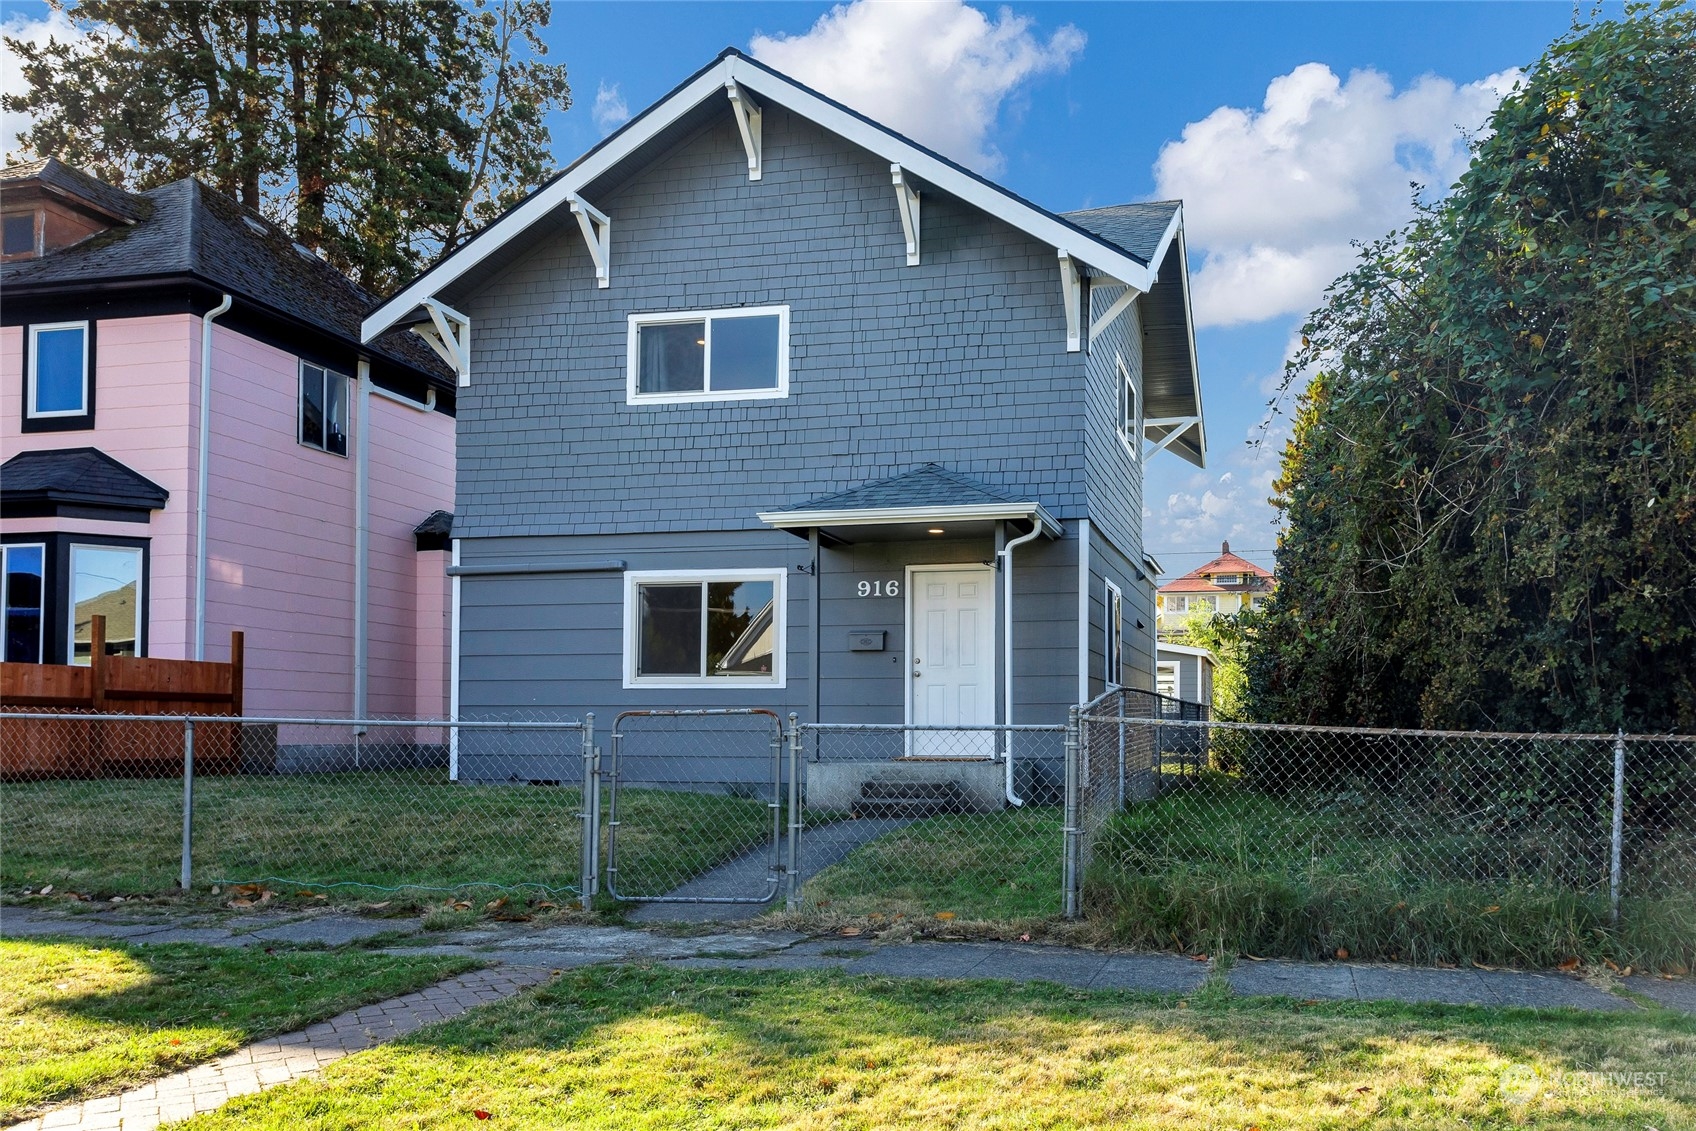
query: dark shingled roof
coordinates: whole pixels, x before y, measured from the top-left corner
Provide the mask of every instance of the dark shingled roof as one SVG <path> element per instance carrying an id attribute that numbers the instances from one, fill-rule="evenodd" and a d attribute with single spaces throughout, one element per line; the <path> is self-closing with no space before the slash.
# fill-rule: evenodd
<path id="1" fill-rule="evenodd" d="M 102 211 L 126 221 L 134 222 L 145 218 L 150 209 L 143 198 L 101 181 L 51 156 L 0 169 L 0 193 L 16 188 L 24 181 L 38 180 L 42 186 L 76 197 Z"/>
<path id="2" fill-rule="evenodd" d="M 451 535 L 453 520 L 452 512 L 444 510 L 435 510 L 414 528 L 414 535 L 426 535 L 447 536 Z"/>
<path id="3" fill-rule="evenodd" d="M 7 504 L 34 502 L 66 503 L 144 511 L 163 509 L 169 496 L 167 490 L 93 447 L 23 451 L 0 465 L 0 500 Z"/>
<path id="4" fill-rule="evenodd" d="M 223 195 L 188 177 L 131 197 L 149 208 L 149 216 L 132 226 L 118 228 L 38 258 L 9 261 L 0 268 L 0 278 L 9 292 L 32 286 L 191 274 L 250 302 L 300 320 L 357 347 L 362 317 L 374 306 L 376 299 L 314 254 L 296 245 L 286 233 Z M 452 386 L 455 377 L 422 339 L 404 329 L 383 336 L 365 348 L 432 377 L 439 385 Z M 6 180 L 15 178 L 15 167 L 4 172 Z"/>
<path id="5" fill-rule="evenodd" d="M 840 510 L 978 505 L 1024 501 L 934 463 L 930 463 L 906 473 L 868 483 L 843 491 L 779 509 L 785 511 Z"/>
<path id="6" fill-rule="evenodd" d="M 1159 243 L 1181 205 L 1181 201 L 1158 201 L 1154 202 L 1123 204 L 1063 213 L 1063 218 L 1117 247 L 1145 263 L 1149 263 L 1158 249 Z"/>

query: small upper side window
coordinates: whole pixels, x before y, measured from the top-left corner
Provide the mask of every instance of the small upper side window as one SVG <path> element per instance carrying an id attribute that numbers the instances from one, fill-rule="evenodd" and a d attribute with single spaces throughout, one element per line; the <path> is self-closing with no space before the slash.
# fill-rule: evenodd
<path id="1" fill-rule="evenodd" d="M 300 368 L 299 443 L 341 456 L 347 456 L 348 395 L 348 377 L 302 360 Z"/>
<path id="2" fill-rule="evenodd" d="M 788 390 L 788 306 L 629 316 L 627 403 L 784 397 Z"/>
<path id="3" fill-rule="evenodd" d="M 36 212 L 6 214 L 3 219 L 3 242 L 0 246 L 0 254 L 9 257 L 33 256 L 39 254 L 37 239 L 38 228 Z"/>
<path id="4" fill-rule="evenodd" d="M 1137 457 L 1139 446 L 1140 418 L 1136 384 L 1130 371 L 1121 357 L 1115 357 L 1118 391 L 1117 429 L 1133 460 Z"/>
<path id="5" fill-rule="evenodd" d="M 26 425 L 32 422 L 38 427 L 77 428 L 92 427 L 92 404 L 90 332 L 89 321 L 33 325 L 29 327 L 25 411 Z"/>

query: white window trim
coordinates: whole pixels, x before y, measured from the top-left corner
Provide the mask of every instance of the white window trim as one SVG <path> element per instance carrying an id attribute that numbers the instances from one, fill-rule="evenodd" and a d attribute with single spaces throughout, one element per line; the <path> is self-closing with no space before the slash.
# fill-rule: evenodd
<path id="1" fill-rule="evenodd" d="M 1161 675 L 1168 670 L 1172 673 L 1173 698 L 1181 700 L 1182 684 L 1182 666 L 1180 661 L 1157 661 L 1155 687 L 1157 694 L 1164 694 L 1158 690 L 1162 682 Z"/>
<path id="2" fill-rule="evenodd" d="M 41 552 L 42 582 L 38 610 L 38 634 L 36 654 L 40 663 L 46 663 L 45 646 L 45 627 L 46 623 L 48 575 L 46 544 L 33 542 L 7 543 L 0 547 L 0 618 L 4 617 L 10 609 L 10 598 L 9 589 L 10 571 L 4 560 L 12 551 L 24 549 L 37 549 Z M 0 648 L 0 660 L 4 659 L 3 648 Z M 0 630 L 6 630 L 4 624 L 0 624 Z"/>
<path id="3" fill-rule="evenodd" d="M 353 413 L 353 389 L 350 377 L 325 365 L 302 358 L 297 358 L 297 375 L 294 392 L 297 410 L 296 431 L 297 445 L 336 458 L 349 459 L 352 451 Z M 323 445 L 308 443 L 304 438 L 304 399 L 301 393 L 301 382 L 307 365 L 323 372 L 326 378 L 334 376 L 346 383 L 346 395 L 344 399 L 348 415 L 346 437 L 348 450 L 344 452 L 336 452 Z M 324 397 L 326 414 L 324 422 L 326 439 L 328 435 L 328 398 L 326 393 Z"/>
<path id="4" fill-rule="evenodd" d="M 623 688 L 628 689 L 657 688 L 782 688 L 786 686 L 787 616 L 787 569 L 773 568 L 625 571 L 623 626 Z M 770 581 L 774 582 L 773 635 L 773 670 L 769 678 L 712 676 L 640 676 L 637 671 L 640 649 L 640 620 L 638 586 L 648 584 L 697 583 L 714 581 Z"/>
<path id="5" fill-rule="evenodd" d="M 131 552 L 136 555 L 137 568 L 136 619 L 136 658 L 144 658 L 147 654 L 147 619 L 145 615 L 147 555 L 141 547 L 103 543 L 69 543 L 66 553 L 66 576 L 68 584 L 65 595 L 66 635 L 66 664 L 80 666 L 75 652 L 76 588 L 76 558 L 78 549 Z M 90 664 L 93 658 L 91 650 Z"/>
<path id="6" fill-rule="evenodd" d="M 1115 391 L 1115 430 L 1132 461 L 1139 462 L 1139 441 L 1142 431 L 1142 411 L 1139 392 L 1131 374 L 1121 355 L 1115 354 L 1115 370 L 1119 384 Z M 1126 420 L 1122 407 L 1127 394 L 1131 401 L 1130 421 Z"/>
<path id="7" fill-rule="evenodd" d="M 90 415 L 89 400 L 90 379 L 89 366 L 89 350 L 90 324 L 88 320 L 66 322 L 33 324 L 29 328 L 29 347 L 26 415 L 31 419 L 48 419 L 81 417 Z M 82 330 L 81 406 L 73 410 L 42 411 L 37 409 L 37 338 L 42 331 L 78 329 Z"/>
<path id="8" fill-rule="evenodd" d="M 1126 686 L 1113 676 L 1122 676 L 1125 647 L 1123 628 L 1123 595 L 1121 590 L 1113 581 L 1104 579 L 1105 588 L 1104 601 L 1104 684 L 1106 690 L 1114 690 Z M 1120 672 L 1114 673 L 1111 669 L 1113 646 L 1115 631 L 1114 617 L 1115 601 L 1119 607 L 1119 620 L 1117 631 L 1120 656 Z"/>
<path id="9" fill-rule="evenodd" d="M 689 402 L 787 398 L 789 389 L 789 347 L 790 307 L 786 305 L 725 308 L 712 310 L 666 312 L 629 315 L 627 333 L 627 405 Z M 778 316 L 777 384 L 775 388 L 714 391 L 711 387 L 712 321 L 721 318 L 772 316 Z M 697 321 L 704 322 L 706 342 L 703 361 L 704 390 L 697 392 L 638 393 L 639 331 L 642 326 L 688 323 Z"/>

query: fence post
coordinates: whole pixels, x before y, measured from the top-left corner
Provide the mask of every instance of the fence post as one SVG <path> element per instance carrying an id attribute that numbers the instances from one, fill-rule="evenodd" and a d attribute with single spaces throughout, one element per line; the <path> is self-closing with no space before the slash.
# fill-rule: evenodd
<path id="1" fill-rule="evenodd" d="M 1617 733 L 1613 748 L 1613 798 L 1611 828 L 1610 863 L 1610 919 L 1615 928 L 1619 925 L 1621 902 L 1622 854 L 1626 744 L 1623 729 Z"/>
<path id="2" fill-rule="evenodd" d="M 787 870 L 786 907 L 791 911 L 798 909 L 800 901 L 800 884 L 798 866 L 799 837 L 801 828 L 801 796 L 799 773 L 801 741 L 797 713 L 791 712 L 788 717 L 789 725 L 789 760 Z"/>
<path id="3" fill-rule="evenodd" d="M 1063 839 L 1063 916 L 1067 919 L 1077 919 L 1079 914 L 1078 881 L 1079 841 L 1078 817 L 1080 784 L 1079 762 L 1081 751 L 1081 709 L 1075 705 L 1069 708 L 1064 740 L 1065 758 L 1065 789 Z"/>
<path id="4" fill-rule="evenodd" d="M 192 717 L 184 719 L 183 762 L 183 807 L 181 856 L 179 882 L 180 889 L 186 894 L 190 890 L 193 817 L 194 771 L 194 721 Z"/>
<path id="5" fill-rule="evenodd" d="M 598 816 L 599 786 L 597 769 L 595 765 L 594 716 L 590 711 L 585 717 L 582 733 L 583 770 L 581 804 L 582 838 L 580 849 L 580 905 L 583 911 L 590 910 L 598 879 Z"/>

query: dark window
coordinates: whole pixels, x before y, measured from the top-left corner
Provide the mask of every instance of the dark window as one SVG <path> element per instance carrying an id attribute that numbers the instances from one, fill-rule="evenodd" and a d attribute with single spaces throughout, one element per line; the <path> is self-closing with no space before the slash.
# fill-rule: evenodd
<path id="1" fill-rule="evenodd" d="M 339 455 L 347 455 L 348 383 L 347 377 L 303 361 L 300 367 L 299 443 Z"/>
<path id="2" fill-rule="evenodd" d="M 5 631 L 3 660 L 11 662 L 40 663 L 43 651 L 43 613 L 45 550 L 44 545 L 7 545 L 2 550 L 4 570 L 0 578 L 0 588 L 3 592 Z"/>
<path id="3" fill-rule="evenodd" d="M 634 334 L 632 397 L 711 399 L 718 393 L 730 398 L 786 393 L 787 382 L 787 308 L 764 308 L 691 314 L 630 316 Z"/>
<path id="4" fill-rule="evenodd" d="M 770 580 L 710 581 L 637 585 L 639 601 L 638 654 L 636 677 L 739 677 L 770 678 L 773 674 L 775 638 L 774 599 L 776 584 Z"/>
<path id="5" fill-rule="evenodd" d="M 8 256 L 33 254 L 35 250 L 35 239 L 36 221 L 34 213 L 5 215 L 4 220 L 3 249 L 0 253 Z"/>
<path id="6" fill-rule="evenodd" d="M 638 392 L 642 394 L 702 391 L 705 387 L 705 322 L 692 322 L 643 326 L 640 330 L 640 364 L 638 378 Z"/>

